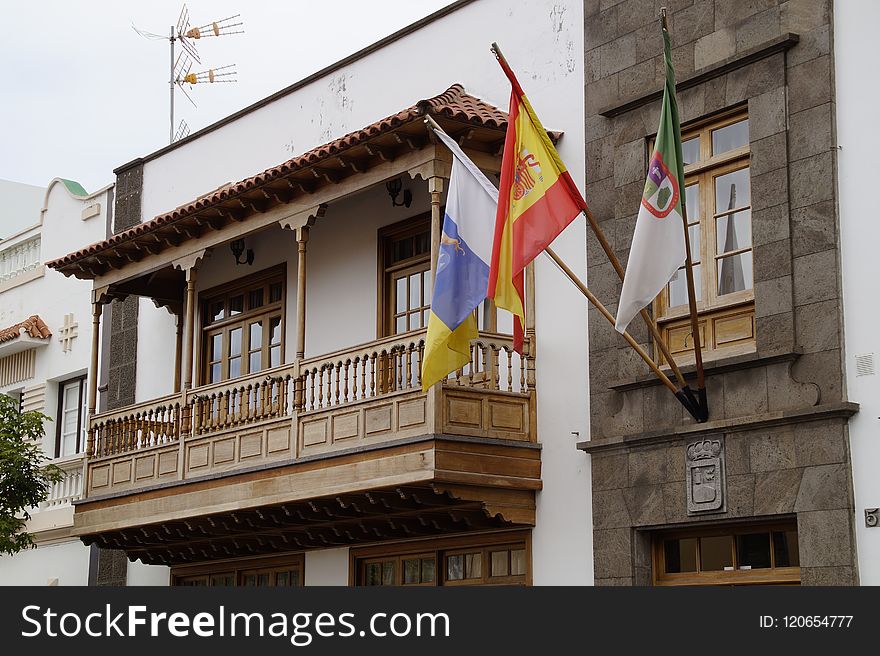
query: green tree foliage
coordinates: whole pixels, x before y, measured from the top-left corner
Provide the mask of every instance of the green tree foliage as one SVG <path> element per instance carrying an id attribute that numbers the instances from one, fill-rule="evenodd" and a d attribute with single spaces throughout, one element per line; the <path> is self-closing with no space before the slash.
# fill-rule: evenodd
<path id="1" fill-rule="evenodd" d="M 29 517 L 28 509 L 37 506 L 47 498 L 52 484 L 64 478 L 64 472 L 56 466 L 44 463 L 47 459 L 40 446 L 44 435 L 43 421 L 48 418 L 37 412 L 20 412 L 16 401 L 0 393 L 0 554 L 13 554 L 33 546 L 33 537 L 23 530 Z"/>

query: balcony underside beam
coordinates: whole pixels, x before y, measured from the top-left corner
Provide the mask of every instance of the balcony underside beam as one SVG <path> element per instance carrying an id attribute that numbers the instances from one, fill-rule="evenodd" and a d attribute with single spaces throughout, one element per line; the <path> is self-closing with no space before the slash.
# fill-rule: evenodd
<path id="1" fill-rule="evenodd" d="M 139 559 L 148 564 L 171 565 L 309 549 L 338 547 L 393 540 L 439 536 L 448 534 L 509 528 L 517 524 L 491 512 L 483 502 L 458 498 L 452 493 L 431 485 L 399 487 L 282 504 L 249 510 L 223 513 L 102 533 L 83 537 L 85 544 L 95 543 L 102 547 L 125 550 L 131 560 Z M 521 498 L 528 506 L 531 493 Z"/>

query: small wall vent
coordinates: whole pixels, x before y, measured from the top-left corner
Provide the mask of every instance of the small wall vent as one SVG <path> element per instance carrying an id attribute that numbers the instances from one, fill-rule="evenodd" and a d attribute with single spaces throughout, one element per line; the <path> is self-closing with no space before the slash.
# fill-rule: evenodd
<path id="1" fill-rule="evenodd" d="M 874 353 L 855 355 L 856 372 L 856 376 L 865 376 L 874 375 L 875 371 L 874 357 Z"/>

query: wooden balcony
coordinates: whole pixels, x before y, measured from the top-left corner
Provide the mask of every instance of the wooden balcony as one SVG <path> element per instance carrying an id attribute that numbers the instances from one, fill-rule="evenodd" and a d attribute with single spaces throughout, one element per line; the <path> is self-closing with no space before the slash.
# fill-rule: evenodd
<path id="1" fill-rule="evenodd" d="M 175 521 L 187 544 L 207 530 L 193 522 L 197 517 L 226 522 L 228 514 L 254 512 L 282 523 L 304 508 L 314 513 L 316 501 L 329 499 L 345 521 L 354 521 L 350 511 L 372 493 L 391 492 L 395 499 L 431 498 L 431 508 L 477 511 L 467 525 L 489 528 L 534 523 L 534 491 L 540 488 L 540 450 L 536 443 L 533 360 L 514 354 L 509 336 L 487 333 L 472 342 L 471 363 L 425 393 L 421 388 L 420 374 L 424 345 L 424 330 L 377 341 L 241 378 L 95 416 L 90 422 L 85 499 L 77 504 L 76 527 L 83 539 L 145 555 L 143 541 L 151 543 L 145 525 L 166 529 Z M 152 562 L 187 562 L 184 551 L 151 552 Z M 416 508 L 401 510 L 385 501 L 389 514 L 412 513 Z M 297 535 L 298 544 L 307 546 L 308 538 Z M 125 531 L 135 526 L 142 532 L 137 536 Z M 352 534 L 341 543 L 359 540 Z M 335 526 L 327 510 L 324 520 Z"/>

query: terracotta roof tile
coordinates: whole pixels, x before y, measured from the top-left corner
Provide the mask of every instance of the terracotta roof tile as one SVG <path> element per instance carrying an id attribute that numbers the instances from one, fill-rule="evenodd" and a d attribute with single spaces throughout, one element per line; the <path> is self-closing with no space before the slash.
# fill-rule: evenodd
<path id="1" fill-rule="evenodd" d="M 71 264 L 100 253 L 139 236 L 155 231 L 201 211 L 229 200 L 345 151 L 420 118 L 426 114 L 472 125 L 504 131 L 507 124 L 507 113 L 466 93 L 462 85 L 454 84 L 441 94 L 418 102 L 414 105 L 374 123 L 360 130 L 355 131 L 239 182 L 225 185 L 173 210 L 104 240 L 47 263 L 50 268 L 62 269 Z M 63 271 L 70 276 L 71 271 Z"/>
<path id="2" fill-rule="evenodd" d="M 29 337 L 44 339 L 51 337 L 51 332 L 43 320 L 37 315 L 32 315 L 23 321 L 4 329 L 0 330 L 0 343 L 8 342 L 18 338 L 21 335 L 26 333 Z"/>

